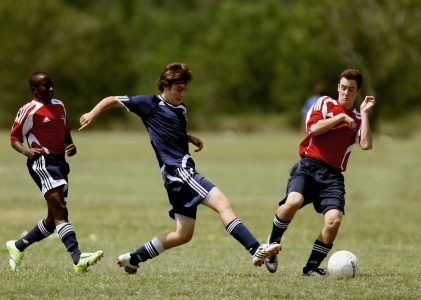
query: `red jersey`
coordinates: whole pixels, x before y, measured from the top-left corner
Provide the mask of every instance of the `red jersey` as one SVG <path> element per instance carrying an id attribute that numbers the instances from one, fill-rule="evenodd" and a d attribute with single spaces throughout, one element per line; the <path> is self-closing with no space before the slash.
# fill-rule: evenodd
<path id="1" fill-rule="evenodd" d="M 10 134 L 12 142 L 17 141 L 23 142 L 23 137 L 25 136 L 30 148 L 38 148 L 42 149 L 42 152 L 48 154 L 61 154 L 65 152 L 65 135 L 71 131 L 67 124 L 65 107 L 63 103 L 56 99 L 51 99 L 51 104 L 47 104 L 35 98 L 32 101 L 21 107 L 17 114 Z"/>
<path id="2" fill-rule="evenodd" d="M 317 102 L 313 105 L 307 114 L 306 121 L 306 126 L 307 130 L 314 124 L 321 120 L 331 118 L 341 113 L 344 113 L 351 117 L 356 122 L 356 129 L 349 129 L 347 125 L 343 122 L 337 124 L 327 132 L 317 136 L 307 135 L 299 146 L 299 153 L 301 157 L 309 157 L 317 159 L 326 163 L 342 171 L 346 171 L 347 162 L 352 149 L 352 145 L 359 142 L 359 130 L 361 123 L 361 117 L 359 112 L 355 109 L 345 109 L 338 101 L 326 96 L 319 98 Z"/>

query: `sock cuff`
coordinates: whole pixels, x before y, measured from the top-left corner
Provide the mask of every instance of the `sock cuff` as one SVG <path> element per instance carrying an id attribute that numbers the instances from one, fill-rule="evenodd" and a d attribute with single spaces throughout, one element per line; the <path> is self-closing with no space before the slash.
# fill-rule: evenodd
<path id="1" fill-rule="evenodd" d="M 159 254 L 163 252 L 165 250 L 163 245 L 161 241 L 156 237 L 152 239 L 151 242 L 152 245 L 158 253 Z"/>
<path id="2" fill-rule="evenodd" d="M 325 244 L 322 242 L 318 240 L 316 240 L 313 245 L 313 250 L 319 252 L 326 254 L 332 249 L 333 245 L 334 244 Z"/>
<path id="3" fill-rule="evenodd" d="M 242 221 L 238 218 L 236 218 L 230 222 L 226 227 L 226 230 L 231 234 L 232 232 L 235 228 L 237 226 L 240 224 L 242 224 Z"/>
<path id="4" fill-rule="evenodd" d="M 56 226 L 57 232 L 61 240 L 62 240 L 67 236 L 70 234 L 75 234 L 75 233 L 71 224 L 66 222 L 67 223 L 63 223 Z"/>
<path id="5" fill-rule="evenodd" d="M 290 223 L 292 221 L 282 221 L 275 213 L 275 216 L 273 220 L 274 225 L 279 228 L 284 229 L 286 229 Z"/>
<path id="6" fill-rule="evenodd" d="M 47 225 L 44 219 L 43 219 L 39 221 L 38 220 L 37 226 L 38 228 L 45 237 L 46 237 L 54 233 L 54 228 L 51 232 L 47 227 Z"/>

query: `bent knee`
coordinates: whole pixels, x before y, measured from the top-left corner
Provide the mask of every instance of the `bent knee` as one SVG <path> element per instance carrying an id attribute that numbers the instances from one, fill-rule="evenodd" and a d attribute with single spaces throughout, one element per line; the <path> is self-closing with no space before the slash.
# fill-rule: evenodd
<path id="1" fill-rule="evenodd" d="M 299 193 L 295 192 L 291 192 L 288 196 L 286 200 L 284 206 L 285 204 L 288 208 L 295 209 L 299 209 L 302 205 L 304 201 L 304 196 Z"/>
<path id="2" fill-rule="evenodd" d="M 182 244 L 186 244 L 186 243 L 190 242 L 193 236 L 193 234 L 191 233 L 178 233 L 177 236 L 177 240 L 180 245 Z"/>
<path id="3" fill-rule="evenodd" d="M 340 225 L 342 220 L 342 214 L 335 214 L 333 215 L 327 216 L 325 222 L 325 226 L 332 228 L 339 228 Z"/>

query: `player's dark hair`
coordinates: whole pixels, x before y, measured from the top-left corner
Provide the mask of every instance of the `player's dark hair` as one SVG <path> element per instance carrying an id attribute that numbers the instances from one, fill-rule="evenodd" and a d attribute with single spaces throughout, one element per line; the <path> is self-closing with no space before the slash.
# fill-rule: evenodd
<path id="1" fill-rule="evenodd" d="M 359 70 L 355 69 L 346 69 L 341 73 L 339 77 L 339 81 L 343 78 L 345 78 L 349 80 L 356 80 L 357 84 L 357 88 L 359 91 L 362 85 L 362 81 L 363 79 L 362 74 Z"/>
<path id="2" fill-rule="evenodd" d="M 51 77 L 51 75 L 45 72 L 33 72 L 29 78 L 29 82 L 30 88 L 34 87 L 36 86 L 38 81 L 40 77 Z"/>
<path id="3" fill-rule="evenodd" d="M 162 93 L 166 87 L 170 87 L 174 84 L 184 83 L 188 84 L 192 79 L 192 74 L 189 67 L 183 63 L 172 63 L 167 65 L 164 70 L 160 75 L 157 81 L 157 87 Z"/>

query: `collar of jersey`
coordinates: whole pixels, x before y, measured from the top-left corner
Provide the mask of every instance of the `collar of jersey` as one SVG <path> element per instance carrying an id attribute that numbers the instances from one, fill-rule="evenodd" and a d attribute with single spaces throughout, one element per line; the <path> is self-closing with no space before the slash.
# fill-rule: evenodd
<path id="1" fill-rule="evenodd" d="M 176 109 L 181 109 L 185 111 L 186 110 L 184 106 L 185 105 L 181 103 L 181 104 L 177 106 L 173 105 L 165 100 L 161 95 L 157 95 L 158 97 L 161 101 L 162 102 L 166 105 Z"/>

